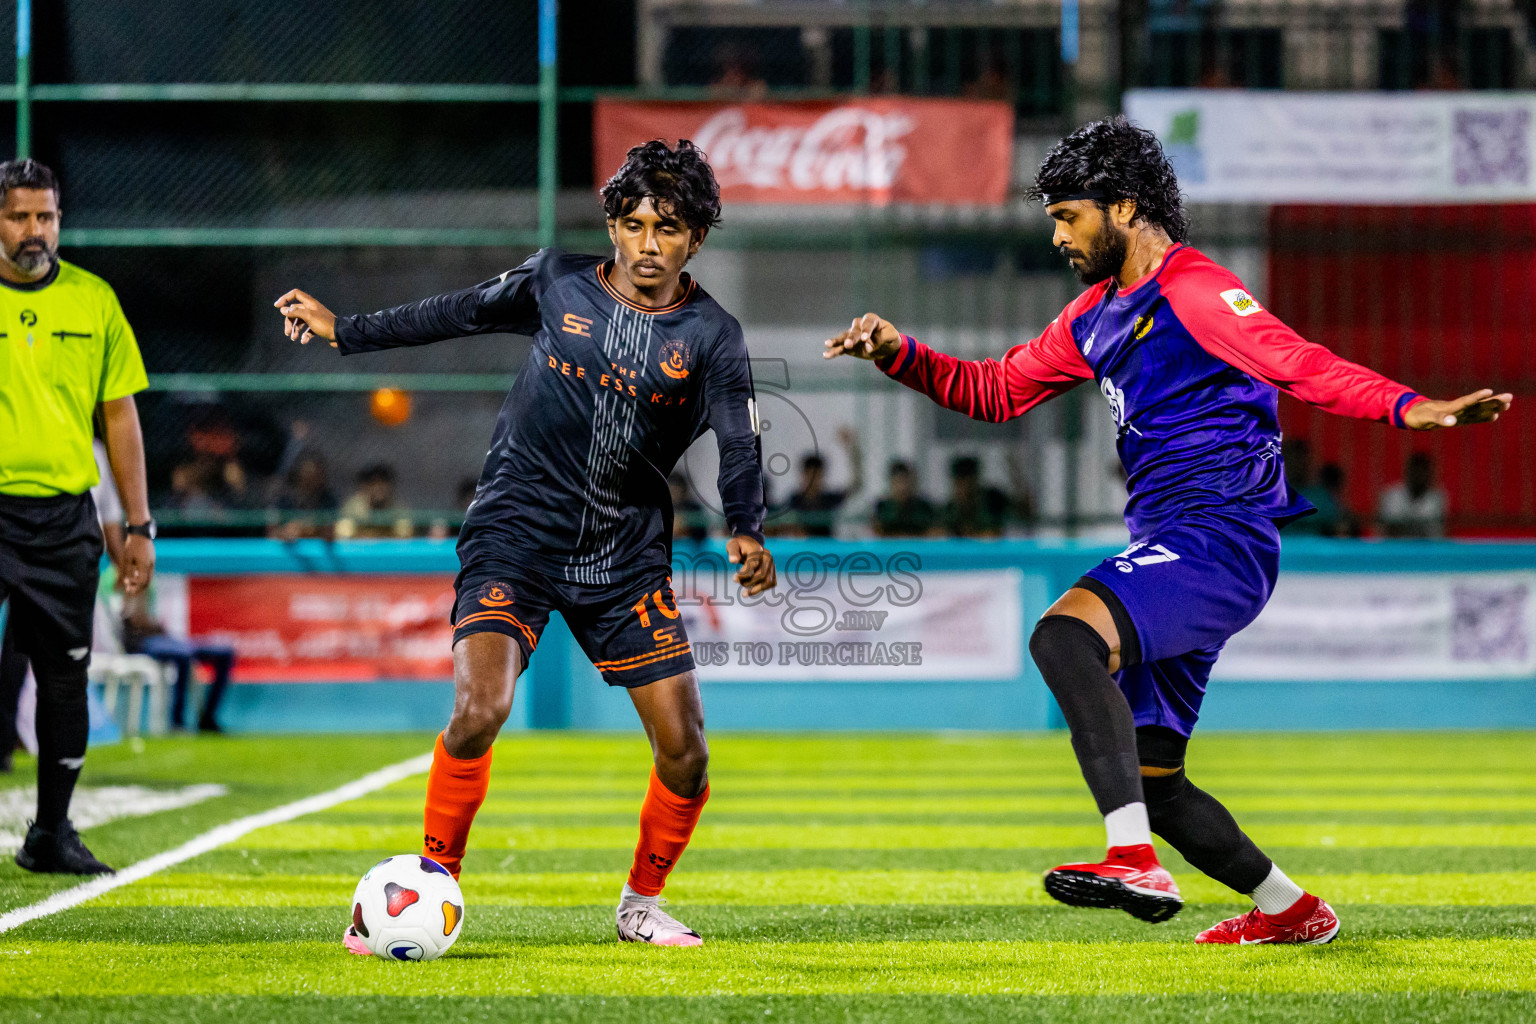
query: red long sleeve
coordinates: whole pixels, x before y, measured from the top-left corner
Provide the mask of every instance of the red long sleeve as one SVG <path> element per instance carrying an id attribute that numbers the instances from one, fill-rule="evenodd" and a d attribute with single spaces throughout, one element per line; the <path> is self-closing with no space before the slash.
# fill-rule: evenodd
<path id="1" fill-rule="evenodd" d="M 1411 389 L 1337 355 L 1320 344 L 1307 341 L 1254 300 L 1235 275 L 1192 250 L 1190 259 L 1170 266 L 1161 283 L 1162 291 L 1176 317 L 1201 347 L 1216 358 L 1307 403 L 1335 414 L 1403 426 L 1402 413 L 1424 398 Z"/>
<path id="2" fill-rule="evenodd" d="M 1103 287 L 1099 285 L 1080 296 L 1035 339 L 1010 349 L 1001 359 L 965 360 L 934 350 L 905 334 L 896 355 L 879 363 L 881 369 L 897 381 L 932 398 L 937 403 L 978 420 L 1000 422 L 1011 419 L 1093 377 L 1093 373 L 1073 342 L 1069 325 L 1076 316 L 1101 298 Z"/>

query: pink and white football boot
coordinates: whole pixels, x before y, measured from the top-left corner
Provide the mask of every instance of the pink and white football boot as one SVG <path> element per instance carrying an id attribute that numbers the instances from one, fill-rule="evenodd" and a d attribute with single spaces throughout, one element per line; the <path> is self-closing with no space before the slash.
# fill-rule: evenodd
<path id="1" fill-rule="evenodd" d="M 1323 944 L 1331 942 L 1339 933 L 1340 923 L 1336 914 L 1328 904 L 1316 896 L 1305 894 L 1295 905 L 1281 914 L 1267 915 L 1256 908 L 1248 913 L 1221 922 L 1199 933 L 1194 940 L 1198 943 L 1235 944 Z"/>
<path id="2" fill-rule="evenodd" d="M 1174 879 L 1158 862 L 1151 844 L 1110 848 L 1103 862 L 1060 865 L 1044 875 L 1044 888 L 1052 897 L 1070 906 L 1121 909 L 1142 920 L 1154 923 L 1168 920 L 1182 909 L 1183 901 Z"/>
<path id="3" fill-rule="evenodd" d="M 626 885 L 616 912 L 616 926 L 619 939 L 628 942 L 639 942 L 665 946 L 701 946 L 703 941 L 699 934 L 660 909 L 666 900 L 654 896 L 648 897 L 635 893 Z"/>

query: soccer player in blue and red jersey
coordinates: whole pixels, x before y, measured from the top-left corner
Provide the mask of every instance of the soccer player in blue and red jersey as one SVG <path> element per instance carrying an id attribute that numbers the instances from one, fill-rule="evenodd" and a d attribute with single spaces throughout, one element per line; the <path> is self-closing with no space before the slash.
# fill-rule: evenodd
<path id="1" fill-rule="evenodd" d="M 614 253 L 610 259 L 546 250 L 483 284 L 372 314 L 339 317 L 297 289 L 277 300 L 289 336 L 304 342 L 319 335 L 347 355 L 500 331 L 533 336 L 532 351 L 500 411 L 488 456 L 458 542 L 454 643 L 455 705 L 446 730 L 438 737 L 427 785 L 424 852 L 458 877 L 473 819 L 487 793 L 492 744 L 510 712 L 516 677 L 529 662 L 551 611 L 560 611 L 582 648 L 610 685 L 626 687 L 654 749 L 654 766 L 640 816 L 640 839 L 616 915 L 621 940 L 696 947 L 701 937 L 660 909 L 659 893 L 692 834 L 709 792 L 703 712 L 693 658 L 670 584 L 672 509 L 668 477 L 681 455 L 705 430 L 714 429 L 720 454 L 719 489 L 729 529 L 728 558 L 742 567 L 735 577 L 750 596 L 776 586 L 774 561 L 762 544 L 763 489 L 749 357 L 740 325 L 683 271 L 721 212 L 718 185 L 704 155 L 685 140 L 675 150 L 657 140 L 630 150 L 625 164 L 601 191 Z M 367 951 L 348 931 L 348 949 Z"/>
<path id="2" fill-rule="evenodd" d="M 1203 872 L 1254 900 L 1255 910 L 1200 932 L 1197 943 L 1327 943 L 1338 933 L 1339 921 L 1327 903 L 1297 887 L 1240 829 L 1224 806 L 1185 777 L 1184 760 L 1212 666 L 1225 641 L 1256 618 L 1272 592 L 1278 565 L 1280 527 L 1314 509 L 1286 485 L 1280 456 L 1279 391 L 1335 413 L 1421 431 L 1491 421 L 1510 405 L 1511 395 L 1484 390 L 1449 401 L 1433 401 L 1303 339 L 1260 305 L 1232 273 L 1186 243 L 1187 225 L 1175 176 L 1154 135 L 1119 117 L 1085 126 L 1054 146 L 1041 164 L 1032 195 L 1055 221 L 1055 242 L 1088 288 L 1034 340 L 1010 349 L 1001 360 L 965 361 L 933 350 L 871 313 L 826 343 L 824 355 L 869 358 L 894 379 L 976 419 L 1000 423 L 1089 380 L 1097 381 L 1118 427 L 1118 449 L 1127 474 L 1129 548 L 1093 568 L 1049 608 L 1034 630 L 1029 649 L 1064 715 L 1081 769 L 1105 822 L 1109 849 L 1104 862 L 1063 865 L 1045 874 L 1045 887 L 1054 898 L 1075 906 L 1120 908 L 1148 922 L 1166 920 L 1183 906 L 1177 887 L 1154 853 L 1154 832 Z"/>

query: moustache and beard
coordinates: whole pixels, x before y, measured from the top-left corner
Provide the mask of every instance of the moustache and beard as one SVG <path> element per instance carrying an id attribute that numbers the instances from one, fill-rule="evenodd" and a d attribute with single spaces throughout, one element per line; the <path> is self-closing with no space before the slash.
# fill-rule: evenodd
<path id="1" fill-rule="evenodd" d="M 1075 274 L 1084 285 L 1093 285 L 1118 274 L 1128 255 L 1128 240 L 1126 234 L 1106 218 L 1103 225 L 1086 252 L 1061 247 L 1062 254 L 1067 257 Z"/>
<path id="2" fill-rule="evenodd" d="M 8 250 L 5 254 L 9 261 L 27 273 L 34 273 L 52 264 L 56 257 L 56 251 L 42 236 L 31 236 L 18 243 L 14 249 Z"/>

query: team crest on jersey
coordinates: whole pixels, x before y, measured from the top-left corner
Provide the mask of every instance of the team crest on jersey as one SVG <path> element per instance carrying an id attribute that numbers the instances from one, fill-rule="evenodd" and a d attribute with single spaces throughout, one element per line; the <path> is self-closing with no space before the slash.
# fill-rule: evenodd
<path id="1" fill-rule="evenodd" d="M 1139 340 L 1145 337 L 1154 325 L 1154 318 L 1152 314 L 1146 314 L 1136 320 L 1133 327 L 1133 340 Z"/>
<path id="2" fill-rule="evenodd" d="M 499 582 L 490 582 L 481 586 L 477 595 L 480 604 L 487 607 L 496 608 L 506 607 L 514 603 L 512 589 L 506 584 Z"/>
<path id="3" fill-rule="evenodd" d="M 1220 292 L 1220 296 L 1233 310 L 1239 317 L 1246 317 L 1260 312 L 1262 308 L 1252 296 L 1243 289 L 1237 288 Z"/>
<path id="4" fill-rule="evenodd" d="M 674 380 L 682 380 L 688 376 L 689 370 L 690 354 L 686 343 L 680 340 L 667 341 L 662 347 L 660 355 L 660 368 L 665 375 Z"/>

